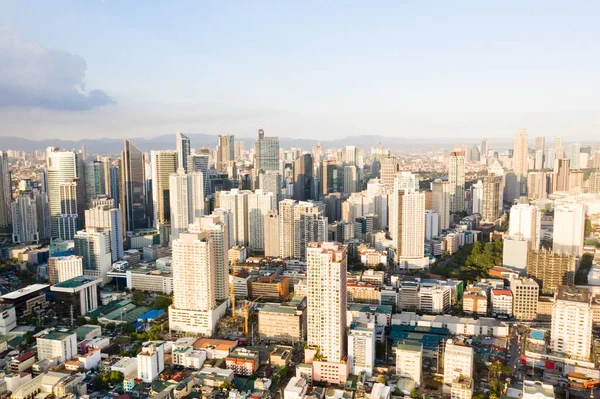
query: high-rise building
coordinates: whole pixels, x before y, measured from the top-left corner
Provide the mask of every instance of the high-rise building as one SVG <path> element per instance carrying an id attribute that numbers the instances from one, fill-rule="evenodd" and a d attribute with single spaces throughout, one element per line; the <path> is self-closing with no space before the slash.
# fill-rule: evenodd
<path id="1" fill-rule="evenodd" d="M 531 242 L 531 247 L 537 250 L 540 246 L 541 222 L 541 214 L 536 206 L 527 204 L 516 204 L 511 207 L 509 223 L 509 236 L 512 238 L 522 238 Z"/>
<path id="2" fill-rule="evenodd" d="M 580 147 L 581 147 L 580 143 L 572 143 L 568 145 L 567 150 L 567 158 L 569 159 L 570 163 L 570 169 L 580 169 L 580 154 L 581 150 Z"/>
<path id="3" fill-rule="evenodd" d="M 432 209 L 439 215 L 439 221 L 438 225 L 439 229 L 438 233 L 445 229 L 448 229 L 450 224 L 450 205 L 451 201 L 450 190 L 450 185 L 447 181 L 443 181 L 437 178 L 431 185 L 432 189 Z"/>
<path id="4" fill-rule="evenodd" d="M 301 201 L 304 201 L 314 199 L 314 189 L 313 166 L 312 155 L 307 153 L 302 155 L 294 161 L 294 199 Z"/>
<path id="5" fill-rule="evenodd" d="M 264 255 L 267 257 L 279 257 L 280 253 L 280 245 L 279 222 L 279 214 L 275 211 L 269 211 L 264 217 L 264 232 L 265 240 L 264 238 L 265 246 Z"/>
<path id="6" fill-rule="evenodd" d="M 399 170 L 399 162 L 397 157 L 393 156 L 386 156 L 381 159 L 381 165 L 380 176 L 382 183 L 386 185 L 391 190 L 394 186 L 394 182 L 396 174 Z"/>
<path id="7" fill-rule="evenodd" d="M 93 200 L 99 196 L 106 195 L 106 187 L 105 168 L 102 162 L 94 160 L 89 160 L 84 162 L 83 163 L 83 170 L 84 176 L 83 180 L 84 184 L 84 199 L 85 209 L 91 208 Z"/>
<path id="8" fill-rule="evenodd" d="M 563 158 L 564 158 L 564 150 L 562 142 L 562 137 L 555 137 L 554 142 L 555 157 L 558 159 Z"/>
<path id="9" fill-rule="evenodd" d="M 448 178 L 450 197 L 450 212 L 454 213 L 465 211 L 465 157 L 463 152 L 451 152 L 449 157 L 448 174 Z"/>
<path id="10" fill-rule="evenodd" d="M 39 241 L 38 220 L 36 206 L 36 202 L 30 194 L 24 193 L 26 194 L 19 195 L 11 205 L 13 231 L 12 238 L 14 243 L 33 243 Z"/>
<path id="11" fill-rule="evenodd" d="M 133 231 L 138 229 L 147 228 L 149 224 L 148 204 L 144 154 L 134 145 L 128 140 L 124 140 L 124 150 L 122 153 L 120 165 L 121 173 L 120 198 L 119 205 L 122 211 L 124 231 Z"/>
<path id="12" fill-rule="evenodd" d="M 471 188 L 472 192 L 472 214 L 481 214 L 483 211 L 484 189 L 483 182 L 479 180 L 474 184 L 473 184 Z"/>
<path id="13" fill-rule="evenodd" d="M 489 147 L 488 146 L 488 140 L 485 136 L 482 140 L 480 150 L 480 159 L 481 163 L 485 163 Z"/>
<path id="14" fill-rule="evenodd" d="M 501 186 L 502 178 L 498 176 L 488 175 L 483 180 L 483 196 L 482 206 L 483 206 L 481 214 L 482 218 L 482 222 L 494 223 L 501 215 L 502 211 L 502 205 Z"/>
<path id="15" fill-rule="evenodd" d="M 560 191 L 569 191 L 570 173 L 570 160 L 565 158 L 558 159 L 557 157 L 554 166 L 553 192 Z"/>
<path id="16" fill-rule="evenodd" d="M 552 323 L 550 340 L 550 344 L 552 351 L 566 354 L 572 358 L 588 361 L 590 357 L 592 342 L 593 313 L 592 304 L 592 294 L 589 289 L 580 287 L 560 286 L 555 295 L 555 299 L 552 314 Z"/>
<path id="17" fill-rule="evenodd" d="M 310 201 L 296 201 L 287 199 L 280 202 L 279 207 L 279 218 L 280 226 L 279 230 L 280 238 L 280 256 L 284 257 L 305 259 L 306 255 L 306 247 L 308 243 L 315 241 L 315 242 L 326 241 L 328 224 L 327 217 L 323 216 L 325 207 L 323 203 Z"/>
<path id="18" fill-rule="evenodd" d="M 353 193 L 358 191 L 358 170 L 356 166 L 352 165 L 345 165 L 344 168 L 343 193 L 348 194 Z"/>
<path id="19" fill-rule="evenodd" d="M 228 228 L 229 221 L 224 217 L 228 212 L 223 210 L 196 219 L 195 223 L 190 225 L 190 232 L 204 232 L 208 233 L 212 241 L 213 250 L 214 272 L 214 290 L 215 300 L 220 303 L 229 299 L 229 277 L 228 252 L 232 245 L 230 239 Z"/>
<path id="20" fill-rule="evenodd" d="M 259 187 L 266 193 L 272 193 L 273 202 L 272 209 L 278 209 L 278 204 L 282 199 L 282 195 L 281 191 L 282 185 L 282 178 L 281 174 L 277 171 L 267 171 L 259 174 Z"/>
<path id="21" fill-rule="evenodd" d="M 449 339 L 446 343 L 444 354 L 444 384 L 450 385 L 458 377 L 473 378 L 474 362 L 474 352 L 473 348 L 462 344 L 455 343 Z"/>
<path id="22" fill-rule="evenodd" d="M 51 221 L 52 238 L 59 238 L 58 218 L 62 213 L 61 199 L 60 196 L 61 190 L 59 189 L 61 184 L 74 179 L 78 178 L 78 172 L 77 157 L 74 151 L 61 150 L 53 147 L 48 147 L 46 151 L 47 167 L 47 179 L 48 183 L 47 190 Z"/>
<path id="23" fill-rule="evenodd" d="M 164 342 L 160 341 L 150 341 L 143 344 L 141 351 L 137 356 L 137 378 L 147 383 L 152 383 L 160 374 L 164 369 Z"/>
<path id="24" fill-rule="evenodd" d="M 317 352 L 320 356 L 312 363 L 322 363 L 313 365 L 316 369 L 315 380 L 335 381 L 344 381 L 348 374 L 348 365 L 342 362 L 346 354 L 346 348 L 347 280 L 347 246 L 338 243 L 326 242 L 312 242 L 306 247 L 307 271 L 307 347 Z M 340 378 L 340 369 L 345 369 L 345 375 Z"/>
<path id="25" fill-rule="evenodd" d="M 548 147 L 545 152 L 544 157 L 544 168 L 547 169 L 552 169 L 554 166 L 554 164 L 556 157 L 555 149 L 551 147 Z"/>
<path id="26" fill-rule="evenodd" d="M 535 320 L 537 316 L 537 311 L 539 292 L 539 286 L 535 280 L 531 279 L 512 279 L 510 282 L 510 287 L 513 297 L 513 316 L 518 320 L 524 320 L 528 321 Z"/>
<path id="27" fill-rule="evenodd" d="M 367 377 L 372 377 L 375 360 L 375 344 L 376 340 L 375 333 L 375 325 L 374 321 L 357 319 L 352 321 L 348 334 L 348 360 L 350 373 L 354 375 L 360 375 L 363 371 Z"/>
<path id="28" fill-rule="evenodd" d="M 79 179 L 70 179 L 59 184 L 58 191 L 59 189 L 60 210 L 60 214 L 57 218 L 57 223 L 58 231 L 57 238 L 65 240 L 71 240 L 78 229 L 83 227 L 81 223 L 83 222 L 85 216 L 81 212 L 84 201 L 82 199 L 82 186 Z"/>
<path id="29" fill-rule="evenodd" d="M 192 169 L 186 174 L 183 169 L 179 169 L 177 173 L 174 173 L 169 176 L 170 215 L 171 231 L 171 240 L 178 238 L 179 234 L 187 230 L 189 226 L 197 218 L 203 216 L 205 212 L 204 195 L 204 177 L 201 171 L 192 171 Z"/>
<path id="30" fill-rule="evenodd" d="M 176 135 L 176 142 L 177 164 L 177 170 L 181 168 L 185 170 L 186 174 L 188 172 L 189 162 L 189 158 L 191 154 L 191 146 L 190 139 L 186 136 L 179 132 Z"/>
<path id="31" fill-rule="evenodd" d="M 95 206 L 85 211 L 85 222 L 87 230 L 98 231 L 103 231 L 107 233 L 109 237 L 110 249 L 113 263 L 124 256 L 122 215 L 120 209 L 114 207 L 114 200 L 98 200 L 94 202 Z"/>
<path id="32" fill-rule="evenodd" d="M 234 135 L 218 135 L 218 143 L 216 152 L 215 167 L 217 171 L 223 173 L 227 173 L 231 162 L 235 161 L 234 146 Z"/>
<path id="33" fill-rule="evenodd" d="M 563 285 L 574 286 L 575 276 L 577 265 L 577 259 L 574 255 L 557 254 L 547 250 L 529 250 L 527 257 L 527 265 L 526 270 L 528 276 L 535 279 L 538 283 L 542 292 L 546 294 L 554 293 L 559 286 Z"/>
<path id="34" fill-rule="evenodd" d="M 0 223 L 0 228 L 6 228 L 12 223 L 11 219 L 12 215 L 11 209 L 12 195 L 11 175 L 8 163 L 8 156 L 6 152 L 0 150 Z"/>
<path id="35" fill-rule="evenodd" d="M 590 175 L 588 182 L 589 190 L 590 193 L 594 193 L 596 194 L 600 193 L 600 172 L 592 172 Z"/>
<path id="36" fill-rule="evenodd" d="M 417 386 L 420 386 L 422 381 L 423 344 L 407 343 L 399 342 L 396 351 L 396 376 L 404 378 L 408 378 L 414 381 Z"/>
<path id="37" fill-rule="evenodd" d="M 560 254 L 574 255 L 579 257 L 583 255 L 584 236 L 585 224 L 585 208 L 584 204 L 576 202 L 573 198 L 569 200 L 563 201 L 556 204 L 554 218 L 553 251 Z"/>
<path id="38" fill-rule="evenodd" d="M 425 203 L 425 194 L 414 191 L 410 184 L 406 185 L 406 180 L 398 177 L 395 182 L 394 190 L 390 199 L 390 231 L 396 253 L 396 262 L 407 262 L 408 267 L 412 268 L 419 264 L 423 261 L 424 255 L 425 226 L 424 225 Z"/>
<path id="39" fill-rule="evenodd" d="M 279 137 L 265 137 L 263 128 L 258 130 L 258 139 L 255 143 L 255 154 L 254 169 L 259 172 L 262 171 L 266 172 L 271 171 L 279 171 Z"/>
<path id="40" fill-rule="evenodd" d="M 546 172 L 536 171 L 538 172 L 528 172 L 528 184 L 527 182 L 528 189 L 528 199 L 532 200 L 536 200 L 543 199 L 547 198 L 547 180 L 548 180 Z"/>
<path id="41" fill-rule="evenodd" d="M 83 265 L 81 256 L 71 255 L 69 256 L 50 257 L 48 260 L 48 269 L 49 283 L 53 285 L 83 275 Z"/>
<path id="42" fill-rule="evenodd" d="M 517 191 L 518 195 L 526 193 L 526 181 L 529 168 L 528 155 L 528 135 L 526 129 L 521 129 L 515 134 L 514 141 L 513 163 L 513 167 L 517 180 Z"/>
<path id="43" fill-rule="evenodd" d="M 153 212 L 153 225 L 156 229 L 161 225 L 169 224 L 171 218 L 170 201 L 170 176 L 178 170 L 178 153 L 174 151 L 151 151 L 152 188 Z M 181 168 L 181 173 L 185 173 L 185 169 Z"/>
<path id="44" fill-rule="evenodd" d="M 98 231 L 91 229 L 87 230 L 82 230 L 77 232 L 74 238 L 74 242 L 75 255 L 81 256 L 84 270 L 84 274 L 96 278 L 102 278 L 105 283 L 111 279 L 107 277 L 107 273 L 111 270 L 112 262 L 110 236 L 107 231 Z"/>

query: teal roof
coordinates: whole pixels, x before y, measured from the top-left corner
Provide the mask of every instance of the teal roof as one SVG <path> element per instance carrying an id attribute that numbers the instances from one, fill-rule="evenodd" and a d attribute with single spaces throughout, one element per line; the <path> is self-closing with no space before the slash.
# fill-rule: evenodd
<path id="1" fill-rule="evenodd" d="M 64 288 L 77 288 L 83 285 L 96 280 L 96 279 L 84 276 L 80 276 L 59 283 L 54 285 L 55 287 Z"/>

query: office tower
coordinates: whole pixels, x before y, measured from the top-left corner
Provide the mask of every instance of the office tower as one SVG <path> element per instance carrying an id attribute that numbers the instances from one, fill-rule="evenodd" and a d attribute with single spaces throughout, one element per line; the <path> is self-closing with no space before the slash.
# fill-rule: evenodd
<path id="1" fill-rule="evenodd" d="M 394 189 L 390 199 L 390 231 L 396 253 L 396 262 L 408 262 L 409 267 L 422 261 L 424 256 L 424 247 L 425 233 L 424 229 L 425 197 L 423 193 L 415 192 L 413 188 L 409 184 L 407 189 L 406 179 L 396 178 Z"/>
<path id="2" fill-rule="evenodd" d="M 37 227 L 39 235 L 39 240 L 51 239 L 52 235 L 51 226 L 50 211 L 48 199 L 48 195 L 44 192 L 33 192 L 33 198 L 35 202 L 37 222 Z"/>
<path id="3" fill-rule="evenodd" d="M 279 137 L 265 137 L 263 128 L 258 130 L 258 139 L 255 143 L 254 165 L 254 169 L 258 171 L 279 171 Z"/>
<path id="4" fill-rule="evenodd" d="M 273 203 L 272 205 L 272 209 L 277 209 L 279 201 L 283 199 L 282 197 L 281 188 L 283 184 L 281 174 L 277 171 L 267 171 L 259 174 L 259 186 L 263 192 L 272 194 Z"/>
<path id="5" fill-rule="evenodd" d="M 69 181 L 65 181 L 59 184 L 58 191 L 58 198 L 60 202 L 60 214 L 56 217 L 57 230 L 57 238 L 65 240 L 72 240 L 76 232 L 82 227 L 80 224 L 84 215 L 78 213 L 79 209 L 79 195 L 81 186 L 78 179 L 72 179 Z"/>
<path id="6" fill-rule="evenodd" d="M 480 153 L 480 161 L 481 163 L 485 163 L 488 151 L 488 140 L 485 136 L 482 140 L 481 144 Z"/>
<path id="7" fill-rule="evenodd" d="M 450 338 L 446 343 L 444 354 L 444 384 L 450 385 L 458 377 L 473 378 L 474 356 L 474 351 L 472 347 L 467 346 L 464 344 L 455 344 Z"/>
<path id="8" fill-rule="evenodd" d="M 107 233 L 109 237 L 110 249 L 112 262 L 116 261 L 124 256 L 123 239 L 124 234 L 123 230 L 121 210 L 114 207 L 114 200 L 104 200 L 100 199 L 95 201 L 93 207 L 85 211 L 85 222 L 86 230 L 91 231 L 103 231 Z"/>
<path id="9" fill-rule="evenodd" d="M 264 237 L 265 246 L 264 253 L 265 257 L 279 257 L 280 253 L 280 246 L 279 223 L 279 214 L 275 211 L 269 211 L 264 217 Z"/>
<path id="10" fill-rule="evenodd" d="M 88 230 L 82 230 L 77 232 L 74 237 L 74 246 L 75 254 L 82 257 L 83 266 L 84 270 L 84 274 L 96 278 L 102 278 L 105 284 L 112 278 L 107 278 L 107 273 L 111 270 L 112 262 L 110 234 L 106 231 L 98 231 L 90 229 Z"/>
<path id="11" fill-rule="evenodd" d="M 189 163 L 189 157 L 191 154 L 191 148 L 190 139 L 186 136 L 179 132 L 176 135 L 176 145 L 177 161 L 177 165 L 176 170 L 180 169 L 184 169 L 187 174 Z"/>
<path id="12" fill-rule="evenodd" d="M 48 260 L 48 269 L 49 283 L 52 285 L 78 277 L 83 275 L 83 265 L 81 256 L 72 255 L 68 256 L 50 257 Z"/>
<path id="13" fill-rule="evenodd" d="M 541 219 L 541 214 L 535 205 L 521 204 L 516 204 L 511 207 L 509 223 L 509 237 L 514 238 L 521 238 L 530 241 L 532 249 L 538 249 L 540 245 Z"/>
<path id="14" fill-rule="evenodd" d="M 567 150 L 567 158 L 569 159 L 570 163 L 570 169 L 572 170 L 581 168 L 580 163 L 580 143 L 573 143 L 568 145 Z"/>
<path id="15" fill-rule="evenodd" d="M 348 361 L 350 373 L 354 375 L 360 375 L 363 371 L 367 377 L 372 377 L 375 360 L 375 322 L 372 321 L 356 319 L 351 322 L 348 334 Z"/>
<path id="16" fill-rule="evenodd" d="M 585 208 L 584 204 L 574 202 L 574 198 L 569 200 L 560 202 L 556 204 L 554 218 L 553 251 L 560 254 L 564 254 L 573 255 L 579 257 L 583 255 L 585 220 Z"/>
<path id="17" fill-rule="evenodd" d="M 169 224 L 171 217 L 170 202 L 170 176 L 178 171 L 178 153 L 174 151 L 151 151 L 152 194 L 153 206 L 153 225 L 156 229 L 161 225 Z M 181 173 L 185 173 L 185 168 L 181 168 Z"/>
<path id="18" fill-rule="evenodd" d="M 539 172 L 528 172 L 528 199 L 532 200 L 536 200 L 543 199 L 547 198 L 547 176 L 546 172 L 537 171 Z"/>
<path id="19" fill-rule="evenodd" d="M 438 225 L 439 229 L 438 234 L 443 230 L 449 228 L 450 222 L 450 185 L 447 181 L 443 181 L 437 178 L 431 185 L 432 189 L 432 209 L 436 212 L 439 217 L 439 223 Z"/>
<path id="20" fill-rule="evenodd" d="M 539 292 L 539 286 L 535 280 L 531 279 L 512 279 L 510 282 L 510 287 L 513 297 L 513 316 L 518 320 L 524 320 L 528 321 L 535 320 L 537 316 L 537 311 Z"/>
<path id="21" fill-rule="evenodd" d="M 38 220 L 36 208 L 36 202 L 30 194 L 25 193 L 20 195 L 19 195 L 11 205 L 12 215 L 12 223 L 13 231 L 12 238 L 14 243 L 33 243 L 39 241 L 38 224 Z"/>
<path id="22" fill-rule="evenodd" d="M 321 162 L 321 169 L 320 167 L 321 177 L 320 181 L 321 185 L 321 195 L 324 197 L 329 194 L 334 192 L 334 171 L 337 167 L 333 161 L 328 161 L 326 160 Z"/>
<path id="23" fill-rule="evenodd" d="M 564 150 L 562 142 L 562 137 L 555 137 L 554 142 L 555 157 L 558 159 L 564 158 Z"/>
<path id="24" fill-rule="evenodd" d="M 484 195 L 482 203 L 482 210 L 481 214 L 482 218 L 482 222 L 494 223 L 501 215 L 502 209 L 501 184 L 501 177 L 489 175 L 483 178 L 483 193 Z"/>
<path id="25" fill-rule="evenodd" d="M 356 166 L 352 165 L 344 166 L 344 176 L 343 193 L 348 194 L 353 193 L 358 191 L 358 171 Z"/>
<path id="26" fill-rule="evenodd" d="M 294 161 L 294 199 L 301 201 L 304 201 L 314 199 L 313 194 L 313 163 L 311 154 L 303 154 Z"/>
<path id="27" fill-rule="evenodd" d="M 306 256 L 306 248 L 307 244 L 314 241 L 318 242 L 327 240 L 327 229 L 328 223 L 327 218 L 323 216 L 324 210 L 324 203 L 308 201 L 296 201 L 287 199 L 280 202 L 279 206 L 280 238 L 280 256 L 284 257 L 304 259 Z"/>
<path id="28" fill-rule="evenodd" d="M 472 186 L 472 214 L 482 214 L 483 210 L 484 188 L 483 183 L 480 179 L 474 184 Z"/>
<path id="29" fill-rule="evenodd" d="M 12 215 L 11 209 L 12 195 L 11 175 L 8 163 L 8 156 L 6 152 L 2 151 L 0 153 L 0 224 L 0 228 L 7 228 L 12 223 L 11 219 Z"/>
<path id="30" fill-rule="evenodd" d="M 47 167 L 47 175 L 48 185 L 47 189 L 50 212 L 51 222 L 52 238 L 59 238 L 58 218 L 61 214 L 60 184 L 78 178 L 77 161 L 76 154 L 72 151 L 62 150 L 52 147 L 48 147 L 46 151 Z"/>
<path id="31" fill-rule="evenodd" d="M 583 186 L 584 176 L 584 172 L 581 170 L 572 170 L 574 171 L 570 171 L 569 180 L 569 184 L 568 191 L 571 192 L 576 192 L 580 191 Z"/>
<path id="32" fill-rule="evenodd" d="M 112 159 L 109 157 L 98 157 L 98 160 L 101 162 L 103 171 L 102 175 L 104 179 L 104 194 L 109 197 L 113 198 L 113 194 L 111 190 L 111 168 L 113 167 L 112 163 Z"/>
<path id="33" fill-rule="evenodd" d="M 545 150 L 546 146 L 545 137 L 541 136 L 535 138 L 535 149 L 536 151 L 541 150 Z"/>
<path id="34" fill-rule="evenodd" d="M 368 182 L 367 186 L 365 202 L 367 214 L 371 214 L 376 215 L 374 228 L 383 230 L 387 228 L 388 224 L 388 211 L 389 205 L 388 190 L 386 185 L 382 183 L 380 179 L 372 179 Z M 325 212 L 329 212 L 327 208 Z"/>
<path id="35" fill-rule="evenodd" d="M 545 161 L 546 147 L 545 137 L 536 137 L 535 142 L 535 157 L 534 161 L 535 161 L 534 165 L 535 169 L 540 170 L 544 168 Z"/>
<path id="36" fill-rule="evenodd" d="M 590 175 L 588 182 L 589 190 L 590 194 L 591 193 L 597 194 L 600 193 L 600 172 L 592 172 Z"/>
<path id="37" fill-rule="evenodd" d="M 411 343 L 399 342 L 396 349 L 396 374 L 398 377 L 410 379 L 415 382 L 416 386 L 420 386 L 422 381 L 423 346 L 423 343 Z"/>
<path id="38" fill-rule="evenodd" d="M 138 229 L 147 228 L 149 220 L 144 155 L 141 151 L 128 140 L 124 140 L 124 150 L 122 153 L 120 165 L 121 172 L 120 199 L 119 204 L 122 211 L 124 232 L 133 231 Z"/>
<path id="39" fill-rule="evenodd" d="M 516 189 L 517 197 L 526 191 L 526 180 L 528 172 L 528 135 L 526 129 L 522 129 L 516 132 L 514 139 L 513 168 L 516 178 Z"/>
<path id="40" fill-rule="evenodd" d="M 219 318 L 223 315 L 226 309 L 226 301 L 218 305 L 216 297 L 216 259 L 217 253 L 224 257 L 224 248 L 217 248 L 217 238 L 198 224 L 189 232 L 181 233 L 172 243 L 173 302 L 169 309 L 169 326 L 170 330 L 206 336 L 212 336 Z M 222 229 L 215 229 L 215 234 L 224 237 Z M 216 220 L 220 220 L 217 215 Z"/>
<path id="41" fill-rule="evenodd" d="M 574 282 L 577 265 L 577 260 L 575 256 L 571 255 L 558 254 L 547 250 L 529 250 L 527 257 L 527 266 L 526 270 L 528 276 L 535 279 L 539 284 L 541 292 L 547 294 L 554 293 L 559 286 L 564 285 L 573 286 Z"/>
<path id="42" fill-rule="evenodd" d="M 225 218 L 226 211 L 222 210 L 199 218 L 190 226 L 189 232 L 195 233 L 202 232 L 206 232 L 212 241 L 214 269 L 214 292 L 215 300 L 220 303 L 227 300 L 230 294 L 229 287 L 229 283 L 228 252 L 232 245 L 229 239 L 228 223 L 230 223 L 229 219 Z"/>
<path id="43" fill-rule="evenodd" d="M 321 373 L 314 373 L 321 379 L 327 381 L 340 379 L 341 372 L 340 368 L 345 367 L 345 376 L 340 380 L 344 381 L 348 374 L 347 364 L 341 364 L 345 356 L 347 300 L 347 246 L 338 243 L 328 242 L 311 242 L 306 249 L 307 269 L 307 342 L 308 348 L 315 348 L 320 356 L 316 361 L 328 364 L 320 369 L 319 364 L 312 365 Z M 334 364 L 340 364 L 337 368 Z"/>
<path id="44" fill-rule="evenodd" d="M 439 224 L 440 217 L 435 210 L 425 210 L 425 240 L 430 240 L 434 237 L 438 236 L 440 231 Z"/>
<path id="45" fill-rule="evenodd" d="M 554 167 L 554 163 L 556 158 L 555 149 L 551 147 L 548 147 L 545 152 L 544 157 L 544 168 L 547 169 L 551 169 Z"/>
<path id="46" fill-rule="evenodd" d="M 208 171 L 210 154 L 210 150 L 205 148 L 201 148 L 195 153 L 190 155 L 188 159 L 188 172 L 201 172 L 203 175 L 204 187 L 204 191 L 205 195 L 211 192 L 210 181 L 208 177 Z"/>
<path id="47" fill-rule="evenodd" d="M 380 177 L 382 182 L 391 190 L 394 186 L 395 174 L 399 171 L 399 162 L 397 157 L 393 156 L 386 156 L 381 159 L 381 164 Z"/>
<path id="48" fill-rule="evenodd" d="M 169 193 L 171 233 L 171 240 L 178 238 L 179 234 L 187 230 L 189 226 L 197 218 L 203 216 L 205 212 L 204 193 L 204 182 L 202 172 L 195 172 L 190 170 L 187 175 L 183 169 L 179 169 L 177 173 L 174 173 L 169 176 Z"/>
<path id="49" fill-rule="evenodd" d="M 121 177 L 120 168 L 117 166 L 113 166 L 109 168 L 110 178 L 110 194 L 114 201 L 114 207 L 121 208 L 120 204 L 121 194 Z M 120 160 L 117 160 L 116 164 L 120 164 Z"/>
<path id="50" fill-rule="evenodd" d="M 227 173 L 231 162 L 235 161 L 234 152 L 234 135 L 218 135 L 218 143 L 216 152 L 215 167 L 217 171 L 223 173 Z M 235 177 L 230 175 L 229 177 Z"/>
<path id="51" fill-rule="evenodd" d="M 589 361 L 590 357 L 592 342 L 593 311 L 592 306 L 592 294 L 589 289 L 576 287 L 560 286 L 556 294 L 552 314 L 552 322 L 550 344 L 553 352 L 563 353 L 574 359 L 580 359 L 585 361 Z"/>
<path id="52" fill-rule="evenodd" d="M 569 191 L 570 169 L 570 160 L 565 158 L 560 159 L 556 159 L 554 166 L 553 192 L 560 191 Z"/>
<path id="53" fill-rule="evenodd" d="M 450 197 L 450 212 L 454 213 L 465 211 L 465 157 L 463 152 L 451 152 L 449 158 L 448 173 L 448 177 Z"/>
<path id="54" fill-rule="evenodd" d="M 342 220 L 342 206 L 341 193 L 331 193 L 323 198 L 323 202 L 325 205 L 325 210 L 326 214 L 325 215 L 328 219 L 328 223 L 332 223 Z"/>
<path id="55" fill-rule="evenodd" d="M 84 162 L 83 163 L 83 169 L 84 177 L 83 181 L 84 185 L 84 197 L 85 209 L 90 208 L 93 200 L 97 197 L 106 194 L 106 184 L 104 164 L 101 161 L 89 160 Z"/>

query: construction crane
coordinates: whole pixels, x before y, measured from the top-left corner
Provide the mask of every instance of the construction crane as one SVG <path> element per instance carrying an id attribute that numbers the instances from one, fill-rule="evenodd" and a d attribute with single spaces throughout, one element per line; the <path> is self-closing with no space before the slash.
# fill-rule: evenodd
<path id="1" fill-rule="evenodd" d="M 262 298 L 262 296 L 260 296 L 255 299 L 251 301 L 246 301 L 243 309 L 244 323 L 244 334 L 246 338 L 248 338 L 249 328 L 249 315 L 250 305 Z"/>
<path id="2" fill-rule="evenodd" d="M 229 283 L 231 302 L 231 306 L 232 318 L 234 318 L 234 320 L 236 316 L 235 305 L 235 300 L 234 281 L 236 281 L 232 278 L 232 280 L 230 284 Z M 233 275 L 231 275 L 232 276 L 233 278 Z"/>

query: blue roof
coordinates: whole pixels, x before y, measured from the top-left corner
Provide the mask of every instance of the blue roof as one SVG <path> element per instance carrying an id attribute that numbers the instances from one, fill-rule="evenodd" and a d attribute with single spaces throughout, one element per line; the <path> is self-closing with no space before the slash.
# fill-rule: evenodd
<path id="1" fill-rule="evenodd" d="M 160 316 L 164 314 L 166 312 L 163 310 L 151 310 L 139 317 L 139 319 L 144 320 L 153 320 Z"/>
<path id="2" fill-rule="evenodd" d="M 428 327 L 404 325 L 393 325 L 390 333 L 390 337 L 395 345 L 399 342 L 418 344 L 416 343 L 422 343 L 425 350 L 436 350 L 438 347 L 441 341 L 448 339 L 449 335 L 449 330 L 446 328 Z"/>
<path id="3" fill-rule="evenodd" d="M 67 250 L 69 251 L 54 252 L 52 256 L 53 257 L 67 257 L 75 254 L 73 250 Z"/>

